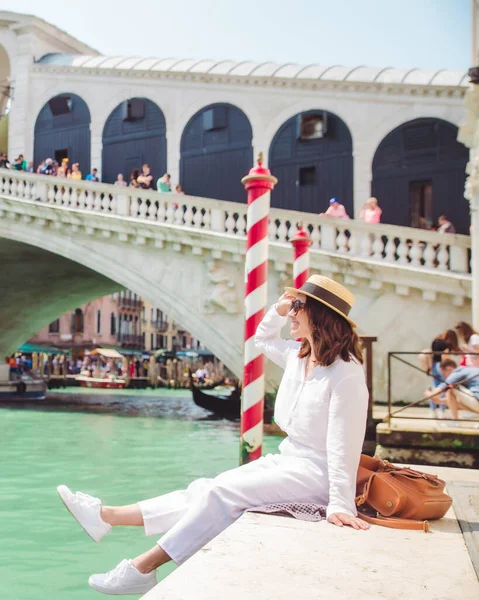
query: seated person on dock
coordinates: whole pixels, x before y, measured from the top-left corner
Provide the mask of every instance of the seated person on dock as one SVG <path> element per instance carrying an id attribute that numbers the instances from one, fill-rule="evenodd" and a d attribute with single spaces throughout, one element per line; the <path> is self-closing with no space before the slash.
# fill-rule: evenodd
<path id="1" fill-rule="evenodd" d="M 440 362 L 439 369 L 445 381 L 430 392 L 426 394 L 429 397 L 442 391 L 446 391 L 446 400 L 451 412 L 452 419 L 458 419 L 458 409 L 468 410 L 479 414 L 479 368 L 473 367 L 457 367 L 455 362 L 449 358 Z"/>
<path id="2" fill-rule="evenodd" d="M 145 594 L 156 585 L 156 568 L 172 560 L 180 565 L 234 522 L 248 509 L 272 503 L 316 503 L 326 507 L 326 519 L 333 526 L 349 526 L 357 530 L 367 530 L 369 525 L 358 517 L 355 501 L 357 472 L 365 433 L 369 396 L 364 374 L 361 342 L 349 314 L 354 302 L 354 295 L 339 283 L 319 275 L 313 275 L 299 289 L 289 288 L 268 311 L 259 325 L 254 339 L 257 350 L 251 349 L 251 356 L 256 357 L 262 352 L 285 371 L 276 398 L 274 420 L 287 435 L 276 454 L 261 455 L 260 441 L 253 428 L 244 440 L 249 452 L 254 453 L 258 459 L 210 478 L 198 478 L 183 490 L 178 490 L 126 506 L 105 506 L 99 499 L 80 492 L 74 493 L 64 484 L 56 489 L 67 508 L 92 539 L 98 542 L 116 526 L 142 526 L 147 535 L 163 535 L 154 547 L 134 559 L 125 559 L 109 572 L 93 574 L 89 580 L 90 587 L 109 595 Z M 291 339 L 281 339 L 280 332 L 289 320 Z"/>

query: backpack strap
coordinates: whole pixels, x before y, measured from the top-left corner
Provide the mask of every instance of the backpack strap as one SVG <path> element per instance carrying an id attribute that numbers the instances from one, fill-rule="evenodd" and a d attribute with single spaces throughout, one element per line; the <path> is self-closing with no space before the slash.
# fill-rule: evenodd
<path id="1" fill-rule="evenodd" d="M 390 517 L 384 517 L 380 515 L 376 517 L 371 517 L 362 513 L 358 513 L 358 517 L 369 523 L 386 527 L 405 530 L 421 530 L 426 533 L 429 532 L 429 522 L 426 520 L 422 521 L 410 519 L 405 519 Z"/>

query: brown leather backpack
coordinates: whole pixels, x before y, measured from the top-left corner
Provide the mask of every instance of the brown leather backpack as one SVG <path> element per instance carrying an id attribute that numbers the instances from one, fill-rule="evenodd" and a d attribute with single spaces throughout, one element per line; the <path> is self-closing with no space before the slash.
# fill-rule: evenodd
<path id="1" fill-rule="evenodd" d="M 397 467 L 386 461 L 362 454 L 357 476 L 357 491 L 356 504 L 360 509 L 359 516 L 368 522 L 392 528 L 429 531 L 428 519 L 438 519 L 444 516 L 452 504 L 452 498 L 444 493 L 445 482 L 434 475 L 424 473 L 408 468 Z M 372 517 L 363 511 L 369 507 L 376 511 L 377 517 Z"/>

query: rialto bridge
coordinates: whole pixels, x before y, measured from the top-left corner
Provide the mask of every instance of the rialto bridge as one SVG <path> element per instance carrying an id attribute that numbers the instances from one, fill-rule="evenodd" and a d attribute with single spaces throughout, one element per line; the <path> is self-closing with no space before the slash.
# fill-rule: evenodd
<path id="1" fill-rule="evenodd" d="M 35 332 L 61 314 L 99 296 L 127 288 L 150 300 L 202 341 L 239 377 L 242 373 L 243 306 L 246 208 L 243 204 L 80 181 L 63 180 L 15 171 L 0 170 L 0 289 L 0 356 L 15 350 Z M 375 352 L 375 397 L 385 398 L 387 352 L 423 349 L 435 335 L 460 320 L 471 321 L 470 237 L 389 225 L 367 225 L 359 221 L 337 221 L 310 214 L 271 208 L 268 294 L 272 303 L 292 279 L 292 249 L 289 241 L 300 221 L 312 234 L 311 269 L 342 281 L 357 295 L 353 315 L 361 333 L 378 336 Z M 404 396 L 417 381 L 407 373 L 401 383 Z M 272 369 L 267 376 L 270 388 L 277 382 L 277 373 Z"/>

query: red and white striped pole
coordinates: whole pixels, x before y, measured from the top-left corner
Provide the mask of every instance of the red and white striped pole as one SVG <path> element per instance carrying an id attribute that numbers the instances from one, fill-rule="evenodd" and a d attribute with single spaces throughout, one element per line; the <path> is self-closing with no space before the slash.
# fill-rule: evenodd
<path id="1" fill-rule="evenodd" d="M 290 240 L 294 249 L 294 259 L 293 268 L 294 286 L 297 290 L 305 283 L 309 275 L 310 259 L 309 252 L 309 248 L 312 242 L 308 232 L 303 230 L 301 225 L 299 225 L 296 235 Z"/>
<path id="2" fill-rule="evenodd" d="M 264 317 L 267 301 L 268 234 L 270 199 L 270 193 L 277 181 L 267 168 L 263 167 L 263 156 L 260 152 L 257 166 L 252 168 L 242 181 L 248 193 L 247 226 L 247 246 L 245 272 L 245 336 L 243 389 L 241 415 L 240 464 L 250 462 L 260 457 L 262 452 L 264 400 L 264 355 L 254 347 L 254 336 L 258 325 Z"/>

